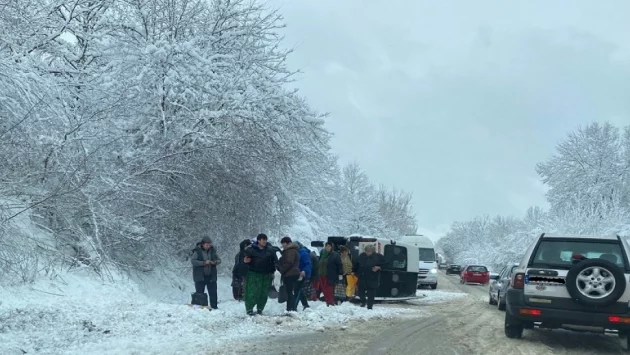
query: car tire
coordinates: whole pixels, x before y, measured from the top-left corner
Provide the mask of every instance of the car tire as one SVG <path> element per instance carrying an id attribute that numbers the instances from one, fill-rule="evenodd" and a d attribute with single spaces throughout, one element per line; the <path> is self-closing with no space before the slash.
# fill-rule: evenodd
<path id="1" fill-rule="evenodd" d="M 574 301 L 585 306 L 598 307 L 603 307 L 608 306 L 616 302 L 622 296 L 626 289 L 626 283 L 624 271 L 612 262 L 602 259 L 587 259 L 575 264 L 569 271 L 566 278 L 566 287 L 568 292 Z M 592 298 L 582 293 L 578 287 L 578 277 L 583 270 L 595 267 L 614 277 L 615 284 L 610 294 L 603 298 Z"/>
<path id="2" fill-rule="evenodd" d="M 524 328 L 522 323 L 514 319 L 506 312 L 504 327 L 504 331 L 507 338 L 514 339 L 521 339 L 523 334 L 523 330 Z"/>
<path id="3" fill-rule="evenodd" d="M 500 293 L 497 293 L 497 307 L 499 311 L 505 311 L 506 309 L 506 303 L 501 301 Z"/>
<path id="4" fill-rule="evenodd" d="M 496 305 L 496 304 L 493 298 L 491 293 L 489 291 L 488 297 L 489 295 L 489 299 L 488 304 L 491 305 Z"/>

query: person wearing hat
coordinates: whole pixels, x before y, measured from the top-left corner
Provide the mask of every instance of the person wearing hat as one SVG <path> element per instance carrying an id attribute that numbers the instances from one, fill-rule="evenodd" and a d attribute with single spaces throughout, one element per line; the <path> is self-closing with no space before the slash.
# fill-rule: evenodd
<path id="1" fill-rule="evenodd" d="M 204 293 L 205 289 L 207 288 L 210 299 L 210 307 L 213 309 L 217 309 L 218 298 L 217 295 L 217 266 L 221 264 L 221 260 L 218 255 L 215 247 L 213 246 L 211 238 L 208 236 L 204 236 L 202 240 L 197 245 L 193 252 L 191 259 L 193 274 L 193 280 L 195 284 L 196 293 Z"/>

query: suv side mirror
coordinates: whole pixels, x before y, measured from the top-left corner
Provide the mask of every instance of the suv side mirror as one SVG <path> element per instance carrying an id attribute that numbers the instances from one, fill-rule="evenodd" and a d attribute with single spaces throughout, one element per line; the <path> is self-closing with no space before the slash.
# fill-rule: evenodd
<path id="1" fill-rule="evenodd" d="M 490 278 L 492 280 L 497 280 L 499 279 L 499 275 L 491 275 Z"/>

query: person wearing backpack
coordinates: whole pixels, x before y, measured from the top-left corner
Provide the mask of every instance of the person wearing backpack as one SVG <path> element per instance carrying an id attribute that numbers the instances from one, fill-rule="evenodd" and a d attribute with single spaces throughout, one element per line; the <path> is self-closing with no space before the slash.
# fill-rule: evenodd
<path id="1" fill-rule="evenodd" d="M 221 260 L 218 255 L 215 247 L 213 246 L 211 238 L 208 236 L 204 236 L 201 242 L 197 243 L 195 249 L 193 249 L 191 259 L 193 275 L 193 280 L 195 284 L 196 293 L 204 293 L 205 289 L 207 288 L 210 299 L 210 307 L 213 309 L 218 309 L 217 284 L 217 266 L 221 264 Z"/>

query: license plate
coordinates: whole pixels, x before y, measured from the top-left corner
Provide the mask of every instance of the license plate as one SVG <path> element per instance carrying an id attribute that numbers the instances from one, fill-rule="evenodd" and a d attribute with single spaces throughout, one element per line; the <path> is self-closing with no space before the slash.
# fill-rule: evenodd
<path id="1" fill-rule="evenodd" d="M 473 276 L 481 276 L 481 274 L 475 273 L 474 272 Z"/>

